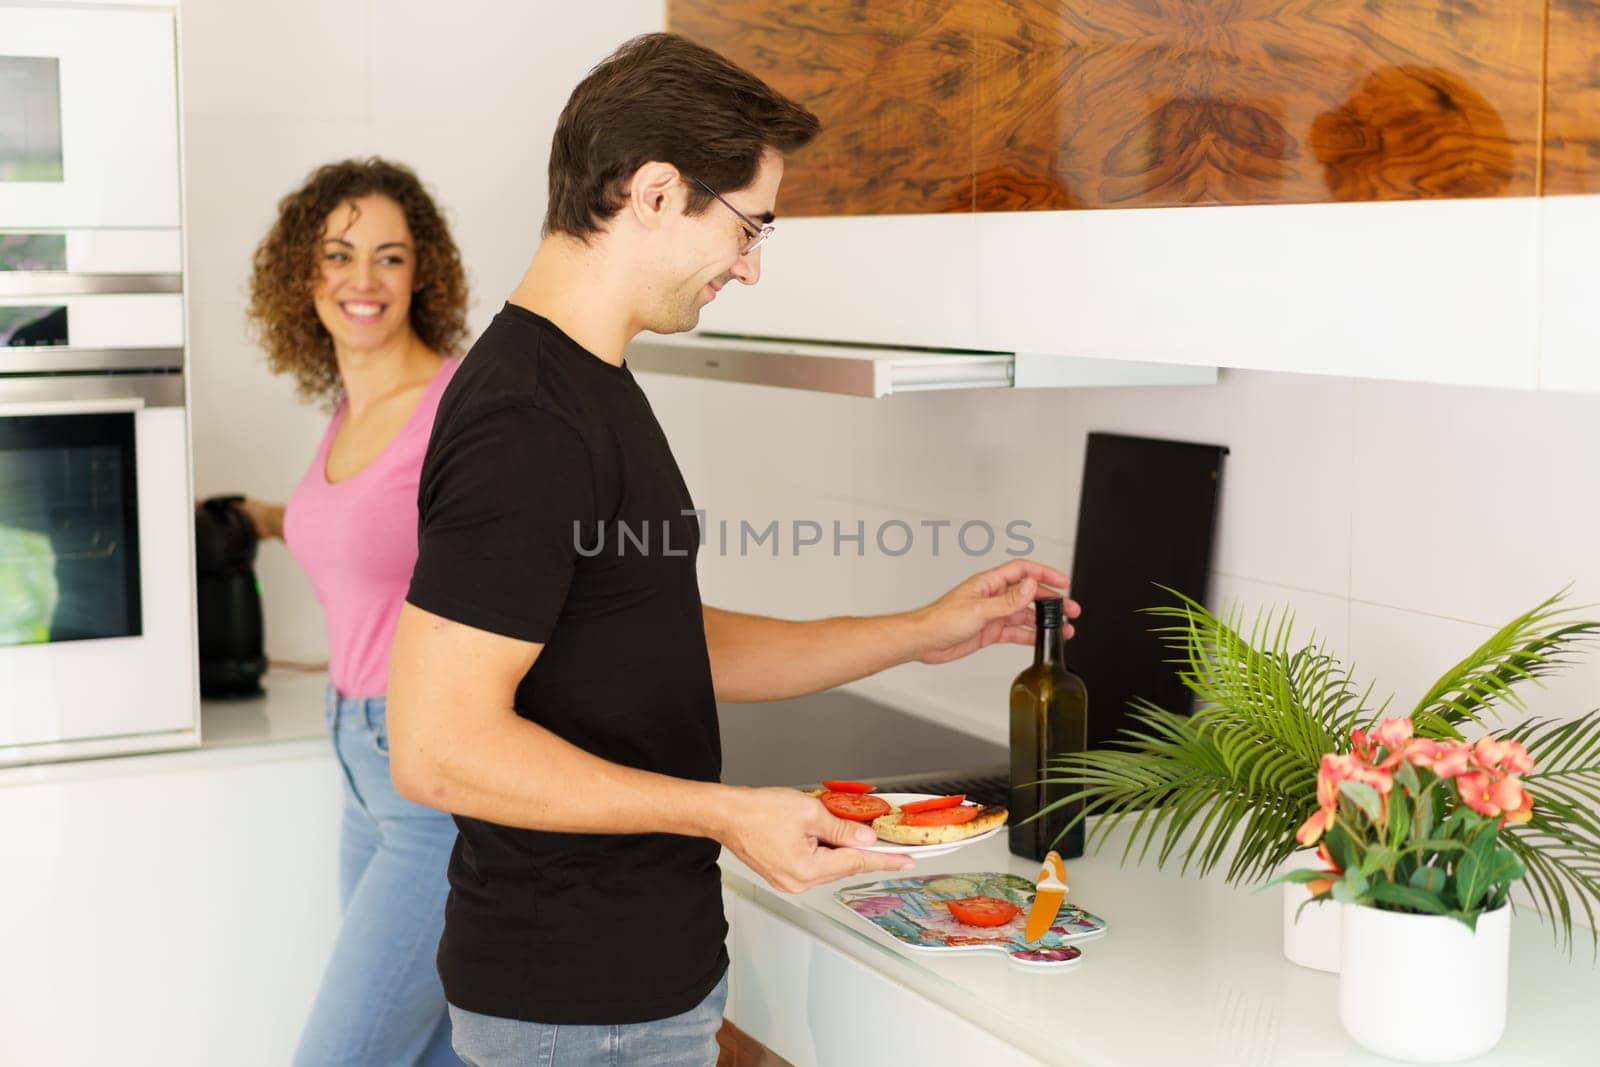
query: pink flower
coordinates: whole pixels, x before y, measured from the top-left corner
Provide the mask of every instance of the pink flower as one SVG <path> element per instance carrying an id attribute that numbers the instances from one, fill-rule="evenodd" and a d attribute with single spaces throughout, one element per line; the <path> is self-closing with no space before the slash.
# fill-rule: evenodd
<path id="1" fill-rule="evenodd" d="M 1374 758 L 1375 752 L 1366 732 L 1357 727 L 1351 730 L 1351 743 L 1352 751 L 1359 759 L 1369 762 Z"/>
<path id="2" fill-rule="evenodd" d="M 1502 741 L 1490 736 L 1480 738 L 1473 750 L 1473 759 L 1481 768 L 1502 773 L 1528 773 L 1534 766 L 1532 759 L 1522 744 L 1514 740 Z"/>
<path id="3" fill-rule="evenodd" d="M 1533 803 L 1532 798 L 1523 787 L 1519 779 L 1512 777 L 1505 777 L 1491 787 L 1493 801 L 1503 812 L 1501 823 L 1502 827 L 1508 822 L 1518 824 L 1526 823 L 1531 819 Z"/>
<path id="4" fill-rule="evenodd" d="M 1401 750 L 1413 737 L 1413 724 L 1409 718 L 1390 718 L 1382 721 L 1372 735 L 1378 744 L 1392 751 Z"/>
<path id="5" fill-rule="evenodd" d="M 1350 776 L 1352 780 L 1368 785 L 1375 789 L 1381 797 L 1387 797 L 1392 790 L 1394 784 L 1392 774 L 1387 770 L 1381 767 L 1375 768 L 1358 765 Z"/>
<path id="6" fill-rule="evenodd" d="M 1329 869 L 1323 873 L 1330 877 L 1314 879 L 1304 884 L 1306 888 L 1313 896 L 1320 897 L 1331 891 L 1334 881 L 1344 873 L 1334 860 L 1325 842 L 1318 845 L 1318 856 L 1327 864 Z"/>
<path id="7" fill-rule="evenodd" d="M 1496 800 L 1496 789 L 1497 781 L 1487 771 L 1475 770 L 1458 775 L 1454 781 L 1464 803 L 1473 810 L 1480 814 L 1493 817 L 1501 815 L 1503 810 Z"/>
<path id="8" fill-rule="evenodd" d="M 1440 778 L 1453 778 L 1467 770 L 1471 751 L 1465 743 L 1457 741 L 1437 741 L 1425 739 L 1416 739 L 1405 750 L 1406 758 L 1413 764 L 1430 770 Z"/>
<path id="9" fill-rule="evenodd" d="M 1337 813 L 1337 807 L 1321 807 L 1311 815 L 1296 833 L 1296 840 L 1305 847 L 1316 843 L 1334 825 Z"/>

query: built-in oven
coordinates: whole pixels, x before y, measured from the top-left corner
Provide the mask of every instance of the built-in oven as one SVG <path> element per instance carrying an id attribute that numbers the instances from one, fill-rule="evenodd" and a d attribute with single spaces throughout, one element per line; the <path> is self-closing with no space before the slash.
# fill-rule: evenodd
<path id="1" fill-rule="evenodd" d="M 182 266 L 175 20 L 172 8 L 9 4 L 0 0 L 0 765 L 176 747 L 199 742 L 194 614 L 193 515 L 185 390 L 185 315 Z"/>
<path id="2" fill-rule="evenodd" d="M 182 374 L 170 372 L 0 377 L 0 712 L 0 764 L 183 746 L 198 741 L 193 602 L 192 515 Z"/>

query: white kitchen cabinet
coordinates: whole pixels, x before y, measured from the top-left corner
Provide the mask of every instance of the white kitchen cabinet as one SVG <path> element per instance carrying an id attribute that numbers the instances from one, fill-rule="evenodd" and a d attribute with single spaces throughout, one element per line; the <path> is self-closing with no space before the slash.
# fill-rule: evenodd
<path id="1" fill-rule="evenodd" d="M 763 279 L 753 290 L 731 293 L 704 310 L 702 331 L 750 336 L 1039 354 L 1050 356 L 1520 388 L 1600 389 L 1600 315 L 1593 311 L 1593 251 L 1600 236 L 1600 196 L 1291 205 L 781 219 L 778 234 L 763 252 Z"/>
<path id="2" fill-rule="evenodd" d="M 1541 203 L 1543 231 L 1543 299 L 1539 378 L 1542 389 L 1600 391 L 1600 196 L 1545 197 Z"/>
<path id="3" fill-rule="evenodd" d="M 230 1067 L 281 1067 L 289 1061 L 337 928 L 337 833 L 341 800 L 339 772 L 324 739 L 13 769 L 0 779 L 0 1003 L 5 1006 L 0 1065 L 163 1067 L 173 1064 L 226 1064 Z"/>

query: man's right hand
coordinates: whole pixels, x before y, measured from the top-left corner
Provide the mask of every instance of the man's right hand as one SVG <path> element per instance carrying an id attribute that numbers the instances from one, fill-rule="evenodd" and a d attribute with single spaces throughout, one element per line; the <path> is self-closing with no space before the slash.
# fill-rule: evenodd
<path id="1" fill-rule="evenodd" d="M 795 893 L 846 877 L 877 871 L 901 871 L 914 866 L 910 857 L 898 854 L 869 852 L 848 846 L 873 844 L 877 839 L 869 825 L 843 820 L 831 814 L 817 799 L 797 790 L 785 788 L 739 789 L 734 803 L 724 812 L 725 823 L 717 839 L 778 891 Z"/>

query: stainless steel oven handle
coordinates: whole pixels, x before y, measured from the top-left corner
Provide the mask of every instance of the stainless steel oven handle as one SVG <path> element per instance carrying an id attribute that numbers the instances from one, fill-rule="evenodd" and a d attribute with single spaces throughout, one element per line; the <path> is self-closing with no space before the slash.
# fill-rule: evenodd
<path id="1" fill-rule="evenodd" d="M 16 272 L 0 271 L 0 296 L 61 296 L 172 293 L 183 292 L 182 275 L 175 273 L 137 274 L 133 273 L 102 274 L 38 271 Z"/>
<path id="2" fill-rule="evenodd" d="M 184 377 L 181 373 L 155 372 L 124 374 L 0 375 L 0 415 L 26 406 L 52 405 L 85 405 L 96 410 L 116 410 L 107 406 L 123 402 L 129 409 L 183 407 L 185 400 Z"/>
<path id="3" fill-rule="evenodd" d="M 41 416 L 84 414 L 98 414 L 141 410 L 146 406 L 143 397 L 126 397 L 6 403 L 0 402 L 0 417 Z"/>

